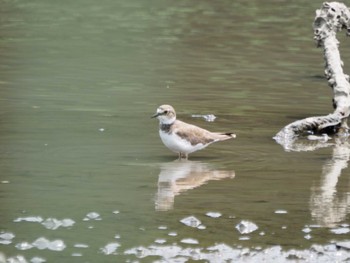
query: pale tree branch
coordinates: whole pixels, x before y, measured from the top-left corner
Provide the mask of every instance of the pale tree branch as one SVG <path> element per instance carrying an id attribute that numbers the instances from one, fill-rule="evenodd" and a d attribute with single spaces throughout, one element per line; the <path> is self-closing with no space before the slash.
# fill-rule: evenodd
<path id="1" fill-rule="evenodd" d="M 339 42 L 336 38 L 336 33 L 345 28 L 350 35 L 350 11 L 344 4 L 336 2 L 324 2 L 320 10 L 316 10 L 316 16 L 313 25 L 315 39 L 318 47 L 322 47 L 324 51 L 325 67 L 325 74 L 329 85 L 333 91 L 333 102 L 334 112 L 325 116 L 311 117 L 301 120 L 296 121 L 286 126 L 275 135 L 274 139 L 283 146 L 290 145 L 295 141 L 306 135 L 314 134 L 317 135 L 325 133 L 328 134 L 334 134 L 348 137 L 349 128 L 347 122 L 350 112 L 350 89 L 349 76 L 343 73 L 343 63 L 340 57 L 339 48 Z"/>

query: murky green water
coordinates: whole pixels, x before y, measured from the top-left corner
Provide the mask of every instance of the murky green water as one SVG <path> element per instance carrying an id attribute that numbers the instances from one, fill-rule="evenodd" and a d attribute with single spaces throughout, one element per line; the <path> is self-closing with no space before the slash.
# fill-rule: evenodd
<path id="1" fill-rule="evenodd" d="M 156 260 L 184 262 L 189 258 L 221 263 L 225 258 L 238 260 L 249 249 L 308 249 L 315 244 L 327 245 L 334 241 L 343 241 L 349 239 L 349 170 L 347 166 L 349 146 L 330 147 L 308 152 L 287 152 L 271 138 L 285 125 L 297 119 L 331 112 L 331 93 L 324 79 L 322 51 L 316 48 L 312 39 L 312 24 L 315 10 L 321 6 L 321 1 L 199 1 L 48 1 L 0 0 L 0 144 L 0 249 L 8 258 L 22 255 L 30 262 L 108 262 L 152 262 Z M 191 155 L 189 162 L 174 162 L 176 156 L 163 146 L 158 136 L 158 123 L 150 118 L 158 106 L 165 103 L 174 105 L 180 119 L 212 130 L 237 132 L 238 139 L 213 145 L 203 151 Z M 252 221 L 259 228 L 250 234 L 240 234 L 235 227 L 243 220 Z M 199 228 L 187 226 L 179 221 L 192 215 L 202 222 Z M 191 114 L 214 114 L 217 118 L 214 123 L 198 118 L 191 118 Z M 341 36 L 343 57 L 346 67 L 350 58 L 350 52 Z M 222 251 L 217 247 L 224 244 L 239 251 Z"/>

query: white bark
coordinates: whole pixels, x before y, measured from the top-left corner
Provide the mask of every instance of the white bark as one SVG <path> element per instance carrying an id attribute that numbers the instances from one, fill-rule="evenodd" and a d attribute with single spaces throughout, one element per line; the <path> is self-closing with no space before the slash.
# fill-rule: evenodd
<path id="1" fill-rule="evenodd" d="M 333 100 L 334 112 L 326 116 L 312 117 L 296 121 L 286 126 L 273 137 L 277 142 L 283 145 L 289 145 L 303 135 L 310 134 L 320 134 L 324 133 L 331 134 L 339 134 L 347 136 L 349 129 L 347 124 L 347 120 L 350 113 L 350 91 L 349 76 L 343 73 L 343 63 L 341 60 L 338 46 L 339 42 L 336 38 L 336 33 L 346 27 L 348 35 L 350 32 L 350 11 L 344 4 L 336 2 L 325 2 L 320 9 L 316 11 L 316 15 L 313 26 L 314 30 L 314 38 L 317 42 L 317 47 L 323 47 L 325 63 L 325 74 L 329 85 L 333 91 Z"/>

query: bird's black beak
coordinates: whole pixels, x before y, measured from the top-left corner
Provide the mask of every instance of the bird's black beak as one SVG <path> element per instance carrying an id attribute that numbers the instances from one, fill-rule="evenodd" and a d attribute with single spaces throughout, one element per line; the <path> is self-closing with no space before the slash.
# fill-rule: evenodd
<path id="1" fill-rule="evenodd" d="M 150 118 L 155 118 L 159 116 L 160 114 L 161 113 L 157 113 L 155 114 Z"/>

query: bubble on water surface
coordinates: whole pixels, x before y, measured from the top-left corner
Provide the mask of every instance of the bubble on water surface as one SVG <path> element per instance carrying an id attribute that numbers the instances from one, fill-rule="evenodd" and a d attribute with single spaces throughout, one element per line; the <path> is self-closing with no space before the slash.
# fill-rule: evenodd
<path id="1" fill-rule="evenodd" d="M 58 240 L 50 241 L 47 239 L 43 237 L 40 237 L 32 243 L 33 246 L 41 250 L 48 249 L 48 250 L 57 251 L 61 251 L 65 249 L 66 247 L 65 243 L 61 240 Z"/>
<path id="2" fill-rule="evenodd" d="M 281 210 L 277 210 L 273 213 L 278 214 L 285 214 L 289 213 L 285 210 L 279 209 Z"/>
<path id="3" fill-rule="evenodd" d="M 13 257 L 8 258 L 6 262 L 11 263 L 26 263 L 28 262 L 22 255 L 18 255 Z"/>
<path id="4" fill-rule="evenodd" d="M 321 228 L 321 225 L 313 224 L 314 225 L 309 225 L 310 228 Z"/>
<path id="5" fill-rule="evenodd" d="M 241 254 L 241 249 L 233 248 L 225 244 L 217 244 L 217 245 L 207 248 L 208 251 L 213 251 L 217 252 L 213 255 L 211 257 L 209 253 L 206 258 L 213 258 L 214 260 L 210 262 L 236 262 L 242 257 Z"/>
<path id="6" fill-rule="evenodd" d="M 84 255 L 81 253 L 76 252 L 71 254 L 73 255 L 71 256 L 76 257 L 80 257 Z"/>
<path id="7" fill-rule="evenodd" d="M 164 226 L 162 225 L 157 228 L 160 230 L 166 230 L 167 228 L 167 226 Z"/>
<path id="8" fill-rule="evenodd" d="M 95 212 L 91 212 L 87 214 L 83 220 L 85 221 L 94 220 L 100 220 L 102 219 L 100 215 L 101 214 L 99 214 Z"/>
<path id="9" fill-rule="evenodd" d="M 250 240 L 250 237 L 248 236 L 241 236 L 240 235 L 239 240 L 243 241 L 248 240 Z"/>
<path id="10" fill-rule="evenodd" d="M 158 238 L 160 239 L 156 239 L 154 242 L 158 244 L 162 244 L 166 243 L 166 239 L 164 239 Z"/>
<path id="11" fill-rule="evenodd" d="M 65 227 L 69 227 L 74 225 L 75 223 L 75 221 L 71 219 L 68 218 L 66 219 L 61 220 L 62 226 Z"/>
<path id="12" fill-rule="evenodd" d="M 179 257 L 184 255 L 184 251 L 182 248 L 176 245 L 172 245 L 168 246 L 164 245 L 158 246 L 154 245 L 150 247 L 142 247 L 142 246 L 129 249 L 124 252 L 124 254 L 129 255 L 134 255 L 139 258 L 144 258 L 148 256 L 158 256 L 164 259 L 165 262 L 186 262 L 185 260 L 181 261 L 173 261 L 174 258 L 179 259 Z M 188 250 L 185 253 L 189 254 Z"/>
<path id="13" fill-rule="evenodd" d="M 169 232 L 168 235 L 171 236 L 177 236 L 177 232 Z"/>
<path id="14" fill-rule="evenodd" d="M 34 257 L 29 261 L 32 263 L 42 263 L 47 261 L 43 258 L 39 257 Z"/>
<path id="15" fill-rule="evenodd" d="M 304 238 L 308 240 L 312 238 L 313 237 L 309 234 L 305 235 Z"/>
<path id="16" fill-rule="evenodd" d="M 12 243 L 12 240 L 0 239 L 0 244 L 4 245 L 8 245 Z"/>
<path id="17" fill-rule="evenodd" d="M 121 245 L 120 244 L 115 242 L 116 243 L 110 243 L 105 246 L 106 247 L 101 248 L 101 252 L 106 255 L 116 254 L 116 252 L 117 248 Z"/>
<path id="18" fill-rule="evenodd" d="M 53 230 L 59 229 L 57 228 L 61 227 L 70 227 L 74 225 L 75 223 L 75 221 L 71 219 L 67 219 L 59 220 L 55 218 L 47 218 L 46 220 L 42 222 L 42 224 L 45 228 Z"/>
<path id="19" fill-rule="evenodd" d="M 121 213 L 117 210 L 113 211 L 113 214 L 117 214 Z"/>
<path id="20" fill-rule="evenodd" d="M 66 247 L 66 246 L 62 240 L 57 240 L 50 242 L 48 245 L 48 249 L 54 251 L 61 251 L 65 249 Z"/>
<path id="21" fill-rule="evenodd" d="M 191 238 L 185 238 L 183 239 L 179 242 L 186 244 L 199 244 L 198 240 Z"/>
<path id="22" fill-rule="evenodd" d="M 191 117 L 196 118 L 202 118 L 208 122 L 214 122 L 217 117 L 216 116 L 212 114 L 202 115 L 197 114 L 193 114 L 192 116 L 191 114 Z"/>
<path id="23" fill-rule="evenodd" d="M 90 247 L 86 244 L 78 243 L 73 245 L 75 246 L 73 247 L 78 248 L 86 248 Z"/>
<path id="24" fill-rule="evenodd" d="M 13 223 L 14 222 L 28 222 L 41 223 L 43 220 L 43 218 L 39 216 L 30 216 L 26 217 L 21 217 L 14 219 Z"/>
<path id="25" fill-rule="evenodd" d="M 195 217 L 193 216 L 188 216 L 190 217 L 183 218 L 180 222 L 187 226 L 193 227 L 196 228 L 201 225 L 201 221 Z"/>
<path id="26" fill-rule="evenodd" d="M 235 249 L 225 244 L 217 244 L 215 245 L 206 249 L 209 251 L 217 251 L 221 254 L 228 254 L 233 255 L 240 256 L 241 250 L 237 249 Z"/>
<path id="27" fill-rule="evenodd" d="M 10 232 L 4 232 L 0 234 L 0 244 L 7 245 L 12 243 L 12 239 L 16 236 L 12 233 Z"/>
<path id="28" fill-rule="evenodd" d="M 218 218 L 222 216 L 222 214 L 218 212 L 208 212 L 207 211 L 206 216 L 213 218 Z"/>
<path id="29" fill-rule="evenodd" d="M 33 245 L 27 242 L 22 242 L 15 245 L 15 247 L 19 250 L 27 250 L 33 248 Z"/>
<path id="30" fill-rule="evenodd" d="M 32 243 L 32 245 L 41 250 L 49 248 L 48 247 L 48 243 L 51 241 L 49 241 L 45 238 L 41 238 L 43 237 L 39 238 Z"/>
<path id="31" fill-rule="evenodd" d="M 253 232 L 257 230 L 258 228 L 258 226 L 254 223 L 250 221 L 242 220 L 241 222 L 236 225 L 236 229 L 242 234 L 248 234 Z"/>
<path id="32" fill-rule="evenodd" d="M 346 234 L 350 232 L 350 228 L 345 227 L 345 228 L 342 227 L 340 228 L 331 229 L 330 231 L 335 234 Z"/>
<path id="33" fill-rule="evenodd" d="M 220 244 L 206 248 L 200 248 L 190 243 L 191 247 L 182 247 L 175 244 L 173 245 L 160 245 L 158 246 L 153 244 L 147 247 L 137 247 L 129 249 L 124 252 L 125 255 L 134 255 L 138 258 L 155 257 L 160 257 L 159 262 L 187 262 L 199 260 L 206 262 L 325 262 L 347 262 L 350 256 L 350 252 L 346 249 L 338 250 L 336 245 L 332 244 L 317 247 L 317 250 L 313 249 L 314 245 L 310 249 L 300 250 L 293 249 L 284 251 L 281 246 L 274 246 L 264 249 L 260 248 L 255 250 L 247 248 L 231 247 L 225 244 Z"/>
<path id="34" fill-rule="evenodd" d="M 301 230 L 305 233 L 309 233 L 313 230 L 310 229 L 312 228 L 306 227 Z"/>

